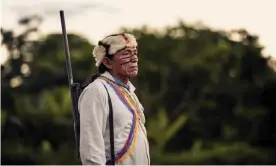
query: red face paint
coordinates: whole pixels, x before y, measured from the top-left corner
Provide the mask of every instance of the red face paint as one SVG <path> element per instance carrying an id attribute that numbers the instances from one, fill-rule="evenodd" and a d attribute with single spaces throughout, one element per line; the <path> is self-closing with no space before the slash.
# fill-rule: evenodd
<path id="1" fill-rule="evenodd" d="M 112 60 L 112 71 L 117 74 L 121 76 L 128 77 L 133 77 L 137 76 L 138 72 L 138 64 L 137 49 L 135 48 L 127 48 L 115 54 Z"/>

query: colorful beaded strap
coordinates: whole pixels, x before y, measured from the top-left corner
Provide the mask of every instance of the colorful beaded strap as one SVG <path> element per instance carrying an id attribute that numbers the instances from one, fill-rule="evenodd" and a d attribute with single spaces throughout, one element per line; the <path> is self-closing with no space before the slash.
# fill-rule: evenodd
<path id="1" fill-rule="evenodd" d="M 135 145 L 139 126 L 137 113 L 136 113 L 134 104 L 127 98 L 123 92 L 122 88 L 121 88 L 115 83 L 112 81 L 102 76 L 98 78 L 100 78 L 105 80 L 112 88 L 115 92 L 116 94 L 122 102 L 132 114 L 133 116 L 133 118 L 130 132 L 126 142 L 124 146 L 121 151 L 117 154 L 115 156 L 115 163 L 122 161 L 132 153 Z"/>

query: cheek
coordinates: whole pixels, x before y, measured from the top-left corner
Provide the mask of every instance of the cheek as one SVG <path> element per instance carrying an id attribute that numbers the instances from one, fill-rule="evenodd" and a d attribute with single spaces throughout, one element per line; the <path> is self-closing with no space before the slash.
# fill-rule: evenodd
<path id="1" fill-rule="evenodd" d="M 134 67 L 133 64 L 127 64 L 125 68 L 125 70 L 127 75 L 132 77 L 138 74 L 138 67 Z"/>
<path id="2" fill-rule="evenodd" d="M 114 66 L 114 67 L 117 73 L 124 74 L 126 74 L 127 70 L 127 65 L 118 65 Z"/>

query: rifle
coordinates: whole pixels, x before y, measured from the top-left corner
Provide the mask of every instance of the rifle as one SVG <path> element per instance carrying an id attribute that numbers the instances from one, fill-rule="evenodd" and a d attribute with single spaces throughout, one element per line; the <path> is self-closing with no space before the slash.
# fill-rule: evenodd
<path id="1" fill-rule="evenodd" d="M 71 99 L 73 108 L 74 130 L 76 145 L 76 149 L 78 158 L 80 158 L 80 153 L 79 149 L 80 141 L 80 120 L 78 106 L 78 100 L 82 90 L 82 88 L 79 83 L 74 82 L 73 79 L 72 68 L 71 66 L 70 53 L 67 35 L 66 31 L 66 27 L 65 23 L 64 14 L 63 10 L 60 10 L 60 16 L 62 29 L 62 33 L 64 46 L 66 57 L 66 64 L 68 79 L 71 96 Z M 108 94 L 109 113 L 110 133 L 110 140 L 111 146 L 110 144 L 111 152 L 111 159 L 105 164 L 110 165 L 110 164 L 115 165 L 115 161 L 114 142 L 113 119 L 113 110 L 110 97 L 108 92 L 107 89 L 106 90 Z"/>
<path id="2" fill-rule="evenodd" d="M 63 40 L 66 57 L 66 64 L 68 79 L 71 96 L 72 108 L 73 106 L 72 114 L 73 112 L 74 133 L 75 137 L 76 145 L 77 156 L 80 157 L 79 150 L 79 146 L 80 128 L 80 123 L 78 107 L 78 101 L 80 93 L 81 93 L 80 84 L 73 81 L 72 67 L 71 66 L 70 53 L 67 35 L 65 21 L 64 15 L 64 11 L 62 10 L 60 10 L 60 15 L 62 31 Z"/>

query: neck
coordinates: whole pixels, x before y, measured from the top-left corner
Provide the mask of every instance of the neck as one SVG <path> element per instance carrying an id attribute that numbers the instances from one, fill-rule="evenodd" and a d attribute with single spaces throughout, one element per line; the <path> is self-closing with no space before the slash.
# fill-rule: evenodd
<path id="1" fill-rule="evenodd" d="M 123 76 L 119 74 L 113 73 L 115 72 L 110 71 L 111 74 L 125 84 L 127 84 L 129 80 L 130 79 L 126 76 Z"/>

